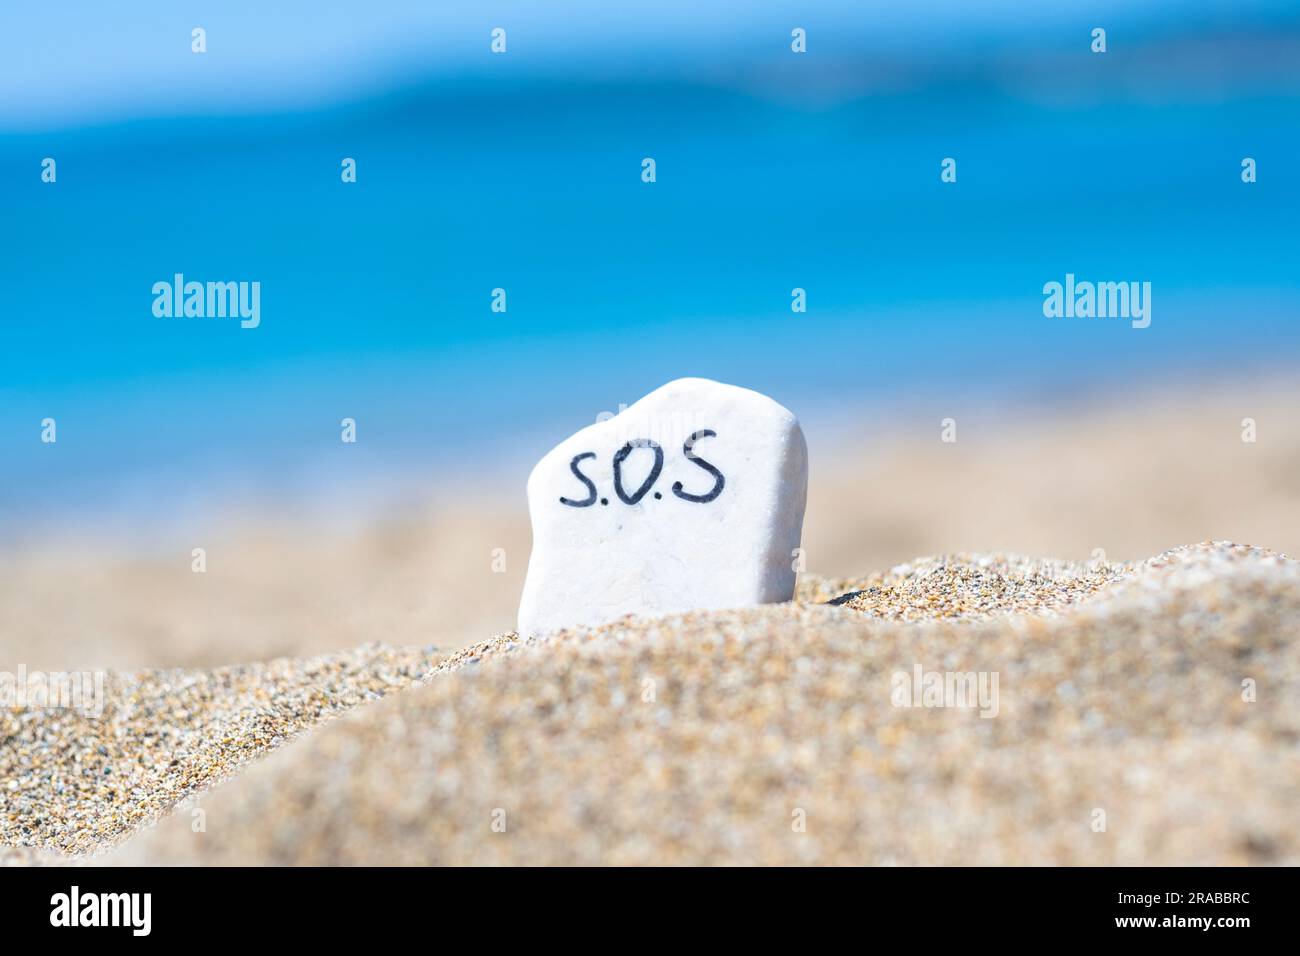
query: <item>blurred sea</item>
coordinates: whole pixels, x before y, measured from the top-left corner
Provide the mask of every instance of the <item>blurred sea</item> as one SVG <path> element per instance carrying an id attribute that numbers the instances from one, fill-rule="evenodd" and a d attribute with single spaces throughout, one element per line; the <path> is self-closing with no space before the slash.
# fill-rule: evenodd
<path id="1" fill-rule="evenodd" d="M 1300 18 L 1281 4 L 1248 21 L 1184 18 L 1175 4 L 1135 41 L 1112 29 L 1106 55 L 1088 52 L 1089 17 L 1053 26 L 1050 44 L 982 48 L 978 32 L 947 46 L 879 53 L 855 34 L 828 41 L 831 56 L 813 56 L 834 26 L 810 30 L 810 55 L 795 57 L 782 33 L 766 49 L 708 65 L 539 65 L 525 50 L 459 70 L 413 71 L 290 107 L 106 110 L 99 116 L 22 113 L 0 137 L 4 354 L 0 354 L 0 532 L 21 533 L 75 520 L 165 521 L 165 515 L 245 497 L 288 503 L 355 498 L 393 478 L 435 485 L 440 476 L 517 468 L 520 494 L 528 466 L 564 434 L 680 375 L 702 375 L 762 390 L 795 409 L 812 431 L 848 416 L 886 415 L 919 395 L 930 405 L 973 395 L 1025 407 L 1152 382 L 1294 369 L 1299 333 Z M 151 285 L 181 271 L 187 279 L 261 282 L 261 327 L 244 331 L 235 320 L 155 318 Z M 1152 326 L 1137 331 L 1122 319 L 1044 319 L 1042 286 L 1070 272 L 1082 279 L 1152 283 Z M 40 421 L 58 420 L 58 445 L 40 444 Z M 358 444 L 339 442 L 341 418 L 357 419 Z M 57 158 L 58 184 L 40 182 L 40 160 Z M 357 159 L 358 183 L 340 183 L 341 158 Z M 942 158 L 957 158 L 958 183 L 940 183 Z M 1259 182 L 1241 183 L 1242 157 L 1258 160 Z M 790 312 L 792 288 L 807 289 L 808 312 Z M 508 312 L 489 310 L 493 287 L 507 289 Z M 657 183 L 639 180 L 645 156 L 657 160 Z"/>

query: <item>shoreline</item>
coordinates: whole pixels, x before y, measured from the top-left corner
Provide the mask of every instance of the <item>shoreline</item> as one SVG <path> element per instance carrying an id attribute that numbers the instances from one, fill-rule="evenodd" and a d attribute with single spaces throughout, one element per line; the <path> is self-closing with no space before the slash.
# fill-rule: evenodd
<path id="1" fill-rule="evenodd" d="M 498 478 L 400 499 L 376 518 L 363 508 L 330 512 L 332 519 L 248 511 L 200 521 L 164 543 L 143 535 L 97 537 L 93 532 L 0 552 L 0 634 L 6 635 L 0 670 L 174 667 L 199 667 L 345 651 L 373 640 L 456 648 L 513 628 L 531 544 L 522 474 L 517 483 Z M 955 410 L 956 443 L 941 442 L 941 419 L 931 412 L 895 413 L 888 430 L 868 424 L 830 443 L 814 438 L 803 543 L 808 573 L 842 579 L 930 554 L 997 551 L 1083 561 L 1139 559 L 1187 540 L 1252 540 L 1286 553 L 1300 553 L 1300 521 L 1292 479 L 1300 463 L 1300 392 L 1268 382 L 1233 392 L 1172 390 L 1146 395 L 1138 415 L 1123 395 L 1058 416 Z M 1248 415 L 1257 421 L 1257 441 L 1243 444 L 1240 420 Z M 192 571 L 196 546 L 205 549 L 205 572 Z"/>

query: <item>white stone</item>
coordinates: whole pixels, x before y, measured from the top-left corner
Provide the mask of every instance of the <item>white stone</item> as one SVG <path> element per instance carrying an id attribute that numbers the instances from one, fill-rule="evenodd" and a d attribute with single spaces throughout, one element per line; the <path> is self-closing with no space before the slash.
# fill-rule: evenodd
<path id="1" fill-rule="evenodd" d="M 685 378 L 668 383 L 613 417 L 585 428 L 552 449 L 531 472 L 527 487 L 534 542 L 518 617 L 519 634 L 529 637 L 567 627 L 602 624 L 626 615 L 653 616 L 699 609 L 731 608 L 791 600 L 795 584 L 795 551 L 799 546 L 806 499 L 807 459 L 805 439 L 793 413 L 757 392 L 704 379 Z"/>

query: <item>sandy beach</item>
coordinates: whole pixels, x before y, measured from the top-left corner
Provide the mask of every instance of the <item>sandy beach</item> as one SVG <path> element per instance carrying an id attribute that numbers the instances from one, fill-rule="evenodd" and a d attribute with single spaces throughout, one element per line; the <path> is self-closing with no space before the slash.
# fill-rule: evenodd
<path id="1" fill-rule="evenodd" d="M 1300 795 L 1299 722 L 1288 703 L 1300 687 L 1300 564 L 1270 552 L 1220 543 L 1185 548 L 1136 565 L 1104 568 L 973 555 L 922 561 L 858 581 L 845 599 L 627 623 L 520 643 L 512 634 L 450 656 L 402 691 L 429 658 L 375 647 L 341 659 L 290 661 L 214 674 L 155 673 L 115 679 L 108 713 L 98 727 L 49 717 L 9 724 L 5 841 L 35 847 L 11 862 L 58 862 L 71 850 L 110 864 L 508 864 L 803 863 L 940 864 L 1295 863 L 1300 850 L 1292 809 Z M 899 678 L 917 668 L 998 675 L 996 697 L 971 706 L 899 701 Z M 168 807 L 275 749 L 243 774 L 167 816 Z M 348 715 L 281 749 L 284 739 L 350 707 Z M 123 842 L 136 824 L 161 823 Z"/>
<path id="2" fill-rule="evenodd" d="M 430 502 L 419 515 L 342 533 L 252 521 L 211 546 L 208 574 L 191 573 L 188 548 L 149 555 L 103 542 L 6 552 L 0 610 L 6 669 L 106 668 L 104 714 L 13 708 L 0 715 L 0 860 L 9 863 L 512 863 L 1231 864 L 1300 862 L 1294 807 L 1300 799 L 1300 726 L 1291 703 L 1300 689 L 1300 568 L 1281 554 L 1300 551 L 1293 477 L 1300 462 L 1294 391 L 1263 385 L 1250 390 L 1143 395 L 1141 417 L 1123 400 L 1062 416 L 973 416 L 957 445 L 941 445 L 929 423 L 839 444 L 813 465 L 805 539 L 808 563 L 795 604 L 610 625 L 522 643 L 510 633 L 529 544 L 524 509 Z M 896 676 L 921 673 L 998 675 L 996 707 L 899 706 Z M 1259 442 L 1241 442 L 1241 417 L 1258 419 Z M 491 571 L 492 549 L 505 548 L 506 570 Z"/>
<path id="3" fill-rule="evenodd" d="M 1058 408 L 950 408 L 961 424 L 956 444 L 940 443 L 940 406 L 920 401 L 888 407 L 883 422 L 830 434 L 810 434 L 810 486 L 803 541 L 807 573 L 833 579 L 856 577 L 925 555 L 993 551 L 1080 561 L 1135 561 L 1196 540 L 1235 540 L 1300 554 L 1300 512 L 1293 478 L 1300 469 L 1299 392 L 1287 382 L 1268 378 L 1248 385 L 1209 381 L 1200 389 L 1146 389 Z M 224 535 L 213 540 L 138 541 L 89 535 L 0 550 L 0 668 L 135 668 L 212 667 L 344 651 L 371 642 L 456 649 L 513 629 L 531 541 L 524 492 L 527 465 L 517 474 L 489 474 L 474 487 L 431 487 L 428 497 L 357 528 L 294 523 L 274 514 L 232 515 Z M 191 573 L 191 548 L 207 548 L 207 573 Z M 1258 421 L 1258 442 L 1241 442 L 1241 418 Z M 504 553 L 504 569 L 494 571 L 494 550 Z"/>

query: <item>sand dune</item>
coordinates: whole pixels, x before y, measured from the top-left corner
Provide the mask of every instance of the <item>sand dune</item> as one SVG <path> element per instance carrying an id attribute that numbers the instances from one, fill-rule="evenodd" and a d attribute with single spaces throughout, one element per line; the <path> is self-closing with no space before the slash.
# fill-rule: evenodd
<path id="1" fill-rule="evenodd" d="M 521 643 L 509 635 L 451 656 L 426 672 L 423 682 L 353 711 L 279 750 L 200 799 L 202 829 L 189 805 L 99 859 L 111 863 L 1152 863 L 1295 863 L 1300 857 L 1294 807 L 1300 798 L 1300 717 L 1290 705 L 1300 687 L 1300 564 L 1265 550 L 1219 544 L 1182 549 L 1136 565 L 1081 565 L 976 555 L 924 560 L 852 583 L 845 599 L 626 623 Z M 276 672 L 285 686 L 260 706 L 283 713 L 285 697 L 300 701 L 312 667 L 327 669 L 338 686 L 371 685 L 367 662 L 382 661 L 389 688 L 403 685 L 424 657 L 373 650 L 340 663 L 280 664 L 244 675 L 239 697 Z M 900 706 L 898 677 L 925 672 L 999 674 L 995 706 Z M 144 777 L 118 792 L 117 820 L 162 815 L 181 790 L 148 781 L 147 761 L 135 761 Z M 137 683 L 119 682 L 116 721 L 127 721 L 129 742 L 185 718 L 162 706 L 142 714 Z M 241 725 L 225 719 L 193 723 L 191 777 L 215 779 L 196 765 L 220 759 Z M 110 847 L 123 830 L 102 838 L 95 795 L 70 818 L 73 848 Z M 30 822 L 52 777 L 38 772 L 6 834 L 58 833 Z M 153 701 L 171 700 L 165 682 L 224 688 L 232 676 L 152 675 Z M 46 741 L 67 730 L 39 716 L 22 733 Z M 808 581 L 803 597 L 820 597 L 828 582 Z M 322 702 L 311 722 L 345 707 Z M 32 758 L 40 765 L 59 762 L 47 749 Z M 270 748 L 265 735 L 243 749 Z"/>

